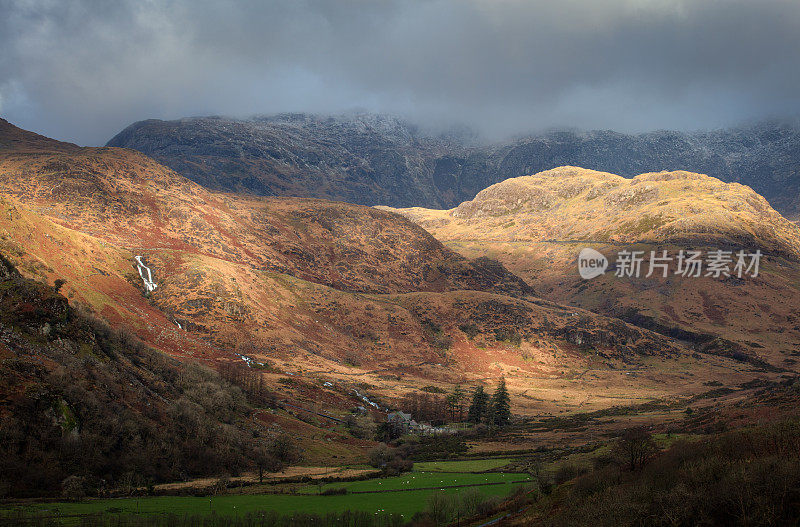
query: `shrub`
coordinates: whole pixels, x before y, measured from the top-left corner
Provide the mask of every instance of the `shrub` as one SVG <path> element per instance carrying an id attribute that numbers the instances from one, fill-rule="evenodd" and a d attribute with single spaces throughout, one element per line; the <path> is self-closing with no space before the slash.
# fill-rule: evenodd
<path id="1" fill-rule="evenodd" d="M 356 438 L 365 439 L 372 439 L 375 434 L 377 426 L 372 417 L 368 415 L 361 416 L 350 414 L 345 419 L 345 426 L 350 434 Z"/>
<path id="2" fill-rule="evenodd" d="M 411 471 L 413 467 L 413 461 L 407 458 L 409 452 L 409 448 L 400 448 L 390 449 L 386 444 L 382 444 L 369 451 L 369 462 L 371 466 L 381 469 L 384 475 L 388 475 L 393 476 L 405 472 Z"/>
<path id="3" fill-rule="evenodd" d="M 582 474 L 586 474 L 587 469 L 583 467 L 578 467 L 572 464 L 564 464 L 558 468 L 553 477 L 555 484 L 559 485 L 575 478 Z"/>
<path id="4" fill-rule="evenodd" d="M 495 330 L 495 340 L 499 342 L 507 342 L 515 346 L 520 346 L 522 341 L 522 336 L 515 331 L 508 329 L 501 328 Z"/>
<path id="5" fill-rule="evenodd" d="M 470 340 L 474 339 L 480 332 L 479 328 L 473 323 L 469 323 L 458 326 L 459 328 L 468 338 Z"/>
<path id="6" fill-rule="evenodd" d="M 630 470 L 639 470 L 657 450 L 655 444 L 649 431 L 641 427 L 636 427 L 625 430 L 615 446 L 615 452 L 621 462 L 627 465 Z"/>
<path id="7" fill-rule="evenodd" d="M 457 519 L 464 519 L 477 516 L 487 516 L 496 510 L 500 503 L 500 498 L 496 496 L 486 496 L 475 488 L 470 488 L 458 494 L 449 494 L 442 491 L 435 491 L 429 496 L 423 516 L 436 525 L 445 525 L 451 523 Z M 424 524 L 419 521 L 413 524 Z"/>
<path id="8" fill-rule="evenodd" d="M 222 494 L 226 493 L 231 483 L 229 477 L 222 477 L 215 482 L 212 487 L 212 494 Z"/>
<path id="9" fill-rule="evenodd" d="M 381 444 L 370 450 L 368 455 L 369 463 L 372 467 L 382 469 L 393 456 L 389 448 L 386 444 Z"/>
<path id="10" fill-rule="evenodd" d="M 386 464 L 384 468 L 384 473 L 389 476 L 395 476 L 400 474 L 404 472 L 410 472 L 413 468 L 413 462 L 409 459 L 405 459 L 399 456 L 396 456 Z"/>
<path id="11" fill-rule="evenodd" d="M 457 498 L 455 495 L 447 494 L 441 491 L 435 491 L 428 497 L 426 511 L 429 517 L 438 525 L 446 524 L 457 513 Z"/>
<path id="12" fill-rule="evenodd" d="M 324 496 L 346 495 L 348 491 L 346 487 L 339 487 L 335 488 L 331 488 L 323 490 L 320 494 Z"/>
<path id="13" fill-rule="evenodd" d="M 85 478 L 75 475 L 71 475 L 62 481 L 62 495 L 69 500 L 78 500 L 86 496 L 86 483 Z"/>

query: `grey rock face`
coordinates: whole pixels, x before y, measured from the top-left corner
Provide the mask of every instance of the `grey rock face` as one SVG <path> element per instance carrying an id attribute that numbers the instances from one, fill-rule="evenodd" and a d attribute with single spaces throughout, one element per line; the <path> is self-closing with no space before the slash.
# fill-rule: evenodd
<path id="1" fill-rule="evenodd" d="M 497 144 L 475 144 L 471 137 L 430 135 L 399 119 L 377 115 L 357 115 L 334 117 L 299 114 L 288 114 L 242 120 L 213 117 L 168 121 L 150 120 L 134 123 L 112 139 L 107 145 L 137 149 L 198 183 L 213 189 L 265 195 L 280 195 L 324 198 L 368 205 L 415 206 L 450 208 L 474 197 L 481 189 L 500 181 L 565 165 L 574 165 L 631 177 L 644 172 L 667 170 L 687 170 L 708 174 L 724 181 L 744 183 L 766 197 L 775 208 L 791 218 L 800 215 L 800 124 L 796 122 L 766 122 L 751 126 L 698 133 L 660 131 L 632 136 L 609 131 L 556 131 Z"/>

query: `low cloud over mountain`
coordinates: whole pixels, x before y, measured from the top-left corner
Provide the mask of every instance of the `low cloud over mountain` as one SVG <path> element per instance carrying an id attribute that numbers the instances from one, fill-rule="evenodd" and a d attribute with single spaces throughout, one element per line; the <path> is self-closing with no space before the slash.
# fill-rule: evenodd
<path id="1" fill-rule="evenodd" d="M 796 114 L 800 106 L 800 65 L 795 56 L 800 43 L 800 4 L 791 0 L 690 2 L 677 0 L 526 2 L 510 1 L 456 0 L 333 3 L 290 0 L 246 6 L 238 2 L 174 1 L 109 3 L 86 1 L 63 3 L 3 0 L 0 30 L 0 113 L 24 127 L 83 144 L 100 144 L 127 123 L 146 117 L 167 118 L 196 115 L 289 111 L 336 112 L 356 107 L 398 114 L 431 124 L 462 122 L 499 136 L 555 125 L 633 130 L 707 128 L 774 114 Z"/>

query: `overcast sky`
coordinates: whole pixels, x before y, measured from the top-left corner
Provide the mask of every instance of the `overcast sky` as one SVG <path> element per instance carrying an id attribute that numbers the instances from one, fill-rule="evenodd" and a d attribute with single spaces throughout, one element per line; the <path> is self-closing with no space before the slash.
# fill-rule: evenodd
<path id="1" fill-rule="evenodd" d="M 291 111 L 337 113 L 357 109 L 397 114 L 425 124 L 465 123 L 493 137 L 557 126 L 613 129 L 623 131 L 712 128 L 772 116 L 800 114 L 800 0 L 408 0 L 227 2 L 221 1 L 0 0 L 0 115 L 23 128 L 86 145 L 102 144 L 134 120 L 202 115 L 245 115 Z"/>

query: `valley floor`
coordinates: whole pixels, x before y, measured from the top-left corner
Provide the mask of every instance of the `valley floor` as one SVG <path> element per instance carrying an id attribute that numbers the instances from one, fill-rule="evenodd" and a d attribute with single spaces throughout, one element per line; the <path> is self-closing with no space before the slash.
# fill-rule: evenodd
<path id="1" fill-rule="evenodd" d="M 515 515 L 511 507 L 525 496 L 540 496 L 543 488 L 556 488 L 592 470 L 613 455 L 617 439 L 623 431 L 639 426 L 649 430 L 657 450 L 668 451 L 675 445 L 713 442 L 726 429 L 746 431 L 757 425 L 797 418 L 800 413 L 800 390 L 794 385 L 762 381 L 733 389 L 716 387 L 681 403 L 655 401 L 563 416 L 543 416 L 521 419 L 499 434 L 470 441 L 468 450 L 457 459 L 417 462 L 412 472 L 392 477 L 382 477 L 366 465 L 292 467 L 283 472 L 265 475 L 265 483 L 259 484 L 255 475 L 219 480 L 211 478 L 155 486 L 149 490 L 139 489 L 145 495 L 112 499 L 91 499 L 73 502 L 18 501 L 5 503 L 0 509 L 0 523 L 13 524 L 17 519 L 75 525 L 100 514 L 103 518 L 164 518 L 168 516 L 241 517 L 266 511 L 289 515 L 311 512 L 321 515 L 354 511 L 398 517 L 403 524 L 422 511 L 429 515 L 438 500 L 455 500 L 469 489 L 476 489 L 484 499 L 494 499 L 492 508 L 482 512 L 481 518 Z"/>
<path id="2" fill-rule="evenodd" d="M 478 462 L 453 462 L 421 463 L 411 472 L 396 477 L 380 478 L 375 477 L 359 481 L 323 483 L 316 484 L 308 483 L 257 485 L 236 488 L 236 479 L 232 483 L 233 487 L 225 490 L 224 494 L 201 496 L 181 495 L 136 497 L 112 499 L 94 499 L 77 502 L 57 502 L 9 505 L 0 510 L 0 523 L 20 513 L 48 519 L 61 520 L 65 524 L 79 523 L 81 518 L 93 514 L 124 515 L 241 515 L 263 511 L 277 511 L 283 514 L 299 513 L 312 511 L 319 514 L 349 510 L 393 514 L 408 520 L 416 513 L 425 509 L 432 493 L 456 494 L 470 488 L 478 488 L 483 496 L 506 497 L 516 488 L 530 483 L 532 477 L 526 473 L 493 471 L 489 472 L 462 471 L 466 468 L 481 468 L 510 462 L 508 458 Z M 323 494 L 345 488 L 347 493 L 327 495 Z M 161 490 L 179 490 L 174 487 L 160 486 Z"/>

